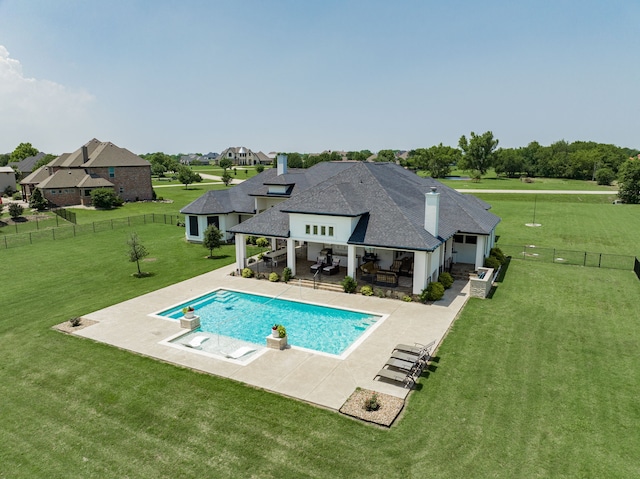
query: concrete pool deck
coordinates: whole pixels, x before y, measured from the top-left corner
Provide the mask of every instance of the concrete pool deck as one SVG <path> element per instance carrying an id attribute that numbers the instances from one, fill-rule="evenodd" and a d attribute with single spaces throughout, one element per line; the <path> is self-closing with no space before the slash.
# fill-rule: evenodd
<path id="1" fill-rule="evenodd" d="M 398 300 L 332 292 L 296 286 L 294 279 L 288 284 L 229 276 L 234 269 L 232 265 L 82 316 L 97 322 L 73 334 L 181 366 L 231 379 L 338 411 L 357 387 L 395 396 L 405 399 L 410 390 L 399 385 L 373 379 L 388 359 L 396 343 L 425 343 L 433 341 L 439 344 L 469 297 L 469 282 L 456 281 L 451 289 L 447 290 L 443 299 L 434 304 L 409 303 Z M 153 313 L 221 287 L 253 293 L 357 310 L 369 311 L 389 316 L 347 357 L 342 359 L 293 348 L 283 350 L 267 349 L 246 364 L 202 354 L 188 348 L 169 345 L 165 340 L 185 332 L 176 321 L 163 320 L 149 315 Z"/>

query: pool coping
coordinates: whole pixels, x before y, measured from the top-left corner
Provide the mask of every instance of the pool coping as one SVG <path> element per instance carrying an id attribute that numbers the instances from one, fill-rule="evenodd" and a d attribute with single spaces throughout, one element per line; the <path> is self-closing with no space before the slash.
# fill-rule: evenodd
<path id="1" fill-rule="evenodd" d="M 236 380 L 260 388 L 338 411 L 356 388 L 369 389 L 405 399 L 410 390 L 396 384 L 374 379 L 376 374 L 388 360 L 394 346 L 399 343 L 430 342 L 440 343 L 469 297 L 469 283 L 457 280 L 441 301 L 427 305 L 391 299 L 341 293 L 295 286 L 295 279 L 287 284 L 230 276 L 235 267 L 231 265 L 82 316 L 97 323 L 73 333 L 73 334 L 195 370 Z M 289 348 L 282 350 L 268 349 L 250 361 L 245 362 L 200 354 L 182 347 L 177 348 L 166 344 L 166 340 L 185 332 L 177 322 L 150 316 L 152 312 L 164 309 L 184 298 L 199 296 L 217 288 L 233 289 L 247 292 L 324 305 L 388 315 L 386 319 L 344 359 L 317 354 L 305 349 Z"/>

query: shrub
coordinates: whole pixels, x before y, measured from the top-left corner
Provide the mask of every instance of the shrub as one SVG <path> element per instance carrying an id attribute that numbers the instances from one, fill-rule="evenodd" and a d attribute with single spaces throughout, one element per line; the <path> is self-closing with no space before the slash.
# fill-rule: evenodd
<path id="1" fill-rule="evenodd" d="M 22 193 L 20 192 L 16 192 L 12 195 L 12 199 L 18 201 L 22 200 Z"/>
<path id="2" fill-rule="evenodd" d="M 264 170 L 264 166 L 260 164 L 256 166 L 256 170 L 258 173 L 262 173 Z"/>
<path id="3" fill-rule="evenodd" d="M 449 289 L 452 285 L 454 281 L 454 280 L 450 273 L 446 272 L 442 272 L 444 273 L 441 273 L 438 279 L 438 283 L 439 282 L 443 285 L 445 289 Z"/>
<path id="4" fill-rule="evenodd" d="M 386 296 L 384 290 L 380 289 L 376 289 L 375 292 L 376 296 L 380 298 L 385 298 Z"/>
<path id="5" fill-rule="evenodd" d="M 73 327 L 78 327 L 81 323 L 81 318 L 79 317 L 75 317 L 71 319 L 70 320 L 70 325 Z"/>
<path id="6" fill-rule="evenodd" d="M 22 216 L 24 209 L 22 206 L 17 203 L 11 203 L 10 205 L 9 203 L 8 211 L 12 219 L 14 219 L 14 220 L 19 217 Z"/>
<path id="7" fill-rule="evenodd" d="M 408 295 L 404 295 L 402 298 L 403 301 L 406 302 L 412 302 L 413 300 L 412 296 Z"/>
<path id="8" fill-rule="evenodd" d="M 595 176 L 596 181 L 598 185 L 610 185 L 614 180 L 616 175 L 611 169 L 607 168 L 601 168 L 596 171 Z"/>
<path id="9" fill-rule="evenodd" d="M 97 208 L 104 209 L 110 209 L 119 204 L 122 205 L 122 200 L 118 198 L 113 190 L 109 188 L 98 188 L 93 190 L 92 190 L 90 194 L 93 206 Z"/>
<path id="10" fill-rule="evenodd" d="M 485 267 L 490 268 L 497 270 L 501 265 L 500 261 L 494 256 L 490 256 L 485 259 L 484 264 Z"/>
<path id="11" fill-rule="evenodd" d="M 257 239 L 255 243 L 257 247 L 268 247 L 270 243 L 266 238 L 262 237 L 261 237 Z"/>
<path id="12" fill-rule="evenodd" d="M 501 249 L 497 247 L 493 247 L 490 251 L 490 256 L 493 256 L 497 258 L 501 265 L 505 263 L 507 259 Z"/>
<path id="13" fill-rule="evenodd" d="M 252 269 L 250 268 L 244 268 L 241 273 L 242 277 L 245 278 L 252 278 L 254 275 L 254 273 Z"/>
<path id="14" fill-rule="evenodd" d="M 268 278 L 270 282 L 278 282 L 280 279 L 279 274 L 275 272 L 271 272 Z"/>
<path id="15" fill-rule="evenodd" d="M 420 299 L 422 302 L 431 301 L 435 301 L 439 300 L 444 296 L 445 288 L 441 283 L 437 282 L 430 282 L 425 289 L 423 289 L 420 295 Z"/>
<path id="16" fill-rule="evenodd" d="M 354 293 L 357 287 L 357 283 L 355 279 L 349 276 L 346 276 L 341 282 L 341 284 L 345 293 L 350 293 L 348 294 Z"/>
<path id="17" fill-rule="evenodd" d="M 247 236 L 246 240 L 246 244 L 253 245 L 257 244 L 256 243 L 256 237 L 254 236 Z"/>
<path id="18" fill-rule="evenodd" d="M 377 394 L 373 393 L 371 396 L 365 399 L 364 408 L 368 411 L 377 411 L 380 407 Z"/>
<path id="19" fill-rule="evenodd" d="M 362 287 L 360 291 L 362 295 L 367 296 L 371 296 L 375 293 L 373 293 L 373 288 L 370 286 L 366 285 Z"/>
<path id="20" fill-rule="evenodd" d="M 283 270 L 282 279 L 283 282 L 287 282 L 291 279 L 292 273 L 291 269 L 289 267 L 285 267 Z"/>

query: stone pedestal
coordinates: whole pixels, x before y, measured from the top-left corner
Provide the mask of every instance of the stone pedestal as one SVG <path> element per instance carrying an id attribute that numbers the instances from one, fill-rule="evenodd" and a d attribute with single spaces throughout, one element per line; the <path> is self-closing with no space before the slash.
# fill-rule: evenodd
<path id="1" fill-rule="evenodd" d="M 193 330 L 199 327 L 200 327 L 200 317 L 196 315 L 195 314 L 192 318 L 182 317 L 180 320 L 180 327 L 186 329 Z"/>
<path id="2" fill-rule="evenodd" d="M 283 338 L 276 338 L 269 335 L 266 339 L 267 344 L 267 348 L 282 350 L 284 350 L 287 346 L 287 335 Z"/>

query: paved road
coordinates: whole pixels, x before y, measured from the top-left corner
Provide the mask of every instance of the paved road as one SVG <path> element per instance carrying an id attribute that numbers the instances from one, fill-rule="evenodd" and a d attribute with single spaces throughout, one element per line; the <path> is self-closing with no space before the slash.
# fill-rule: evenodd
<path id="1" fill-rule="evenodd" d="M 612 191 L 595 191 L 573 190 L 512 190 L 490 189 L 457 189 L 456 191 L 463 193 L 487 193 L 524 194 L 560 194 L 583 195 L 617 195 L 618 191 L 610 190 Z"/>

